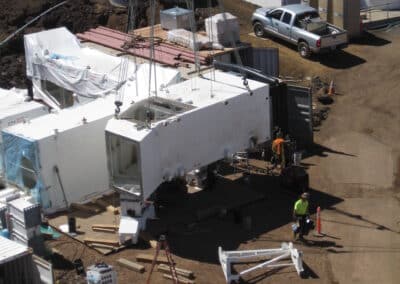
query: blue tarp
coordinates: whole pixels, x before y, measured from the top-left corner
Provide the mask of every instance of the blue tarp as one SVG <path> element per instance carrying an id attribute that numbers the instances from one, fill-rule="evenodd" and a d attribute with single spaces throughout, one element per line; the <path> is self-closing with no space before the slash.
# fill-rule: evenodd
<path id="1" fill-rule="evenodd" d="M 33 170 L 37 181 L 33 188 L 30 188 L 30 193 L 43 208 L 49 208 L 50 204 L 47 193 L 40 174 L 40 165 L 38 157 L 38 145 L 37 141 L 32 141 L 23 137 L 20 137 L 2 130 L 3 145 L 4 173 L 6 181 L 12 184 L 14 184 L 21 188 L 26 188 L 23 181 L 21 164 L 24 158 L 30 161 L 33 167 Z"/>

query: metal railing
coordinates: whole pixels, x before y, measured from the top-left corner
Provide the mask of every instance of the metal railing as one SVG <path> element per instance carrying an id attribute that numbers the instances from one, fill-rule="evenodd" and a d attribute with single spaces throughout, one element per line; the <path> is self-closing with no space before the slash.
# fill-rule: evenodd
<path id="1" fill-rule="evenodd" d="M 392 4 L 394 4 L 394 2 L 386 2 L 385 4 L 381 4 L 377 5 L 369 6 L 367 8 L 359 10 L 362 15 L 364 14 L 366 16 L 366 20 L 372 21 L 372 15 L 378 13 L 382 13 L 382 11 L 386 11 L 386 19 L 389 19 L 391 10 L 389 9 Z"/>

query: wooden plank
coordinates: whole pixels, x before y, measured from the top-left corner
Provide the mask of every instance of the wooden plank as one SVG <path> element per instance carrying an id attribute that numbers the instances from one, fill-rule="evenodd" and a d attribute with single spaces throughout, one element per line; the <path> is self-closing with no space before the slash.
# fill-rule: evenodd
<path id="1" fill-rule="evenodd" d="M 78 210 L 84 211 L 90 213 L 96 214 L 100 212 L 101 211 L 97 208 L 92 207 L 84 204 L 75 203 L 71 203 L 71 208 Z"/>
<path id="2" fill-rule="evenodd" d="M 154 256 L 153 255 L 145 254 L 138 254 L 136 255 L 136 259 L 137 261 L 148 262 L 152 262 L 154 258 Z M 156 263 L 162 263 L 167 264 L 169 263 L 167 258 L 162 256 L 158 256 Z"/>
<path id="3" fill-rule="evenodd" d="M 99 248 L 104 249 L 114 250 L 115 248 L 115 246 L 108 245 L 99 243 L 90 243 L 89 246 L 94 248 L 95 249 Z"/>
<path id="4" fill-rule="evenodd" d="M 194 278 L 194 273 L 191 271 L 175 267 L 175 269 L 178 275 L 183 276 L 187 278 L 192 279 Z M 169 273 L 170 273 L 170 267 L 167 265 L 163 264 L 159 264 L 157 267 L 158 271 Z"/>
<path id="5" fill-rule="evenodd" d="M 109 224 L 94 224 L 93 223 L 92 228 L 96 228 L 94 227 L 99 228 L 110 229 L 117 230 L 119 229 L 119 225 Z"/>
<path id="6" fill-rule="evenodd" d="M 99 232 L 112 233 L 116 233 L 116 230 L 114 229 L 104 228 L 96 227 L 92 227 L 92 230 L 95 231 Z"/>
<path id="7" fill-rule="evenodd" d="M 195 281 L 188 279 L 178 276 L 178 283 L 187 284 L 195 284 Z M 173 277 L 171 275 L 167 274 L 163 274 L 163 277 L 167 279 L 173 280 Z"/>
<path id="8" fill-rule="evenodd" d="M 120 246 L 119 245 L 119 241 L 115 240 L 110 240 L 98 238 L 85 238 L 84 241 L 86 243 L 91 243 L 104 244 L 116 247 Z"/>
<path id="9" fill-rule="evenodd" d="M 143 266 L 139 264 L 128 260 L 123 258 L 121 258 L 117 260 L 117 263 L 122 266 L 131 270 L 138 272 L 143 273 L 145 270 L 144 266 Z"/>

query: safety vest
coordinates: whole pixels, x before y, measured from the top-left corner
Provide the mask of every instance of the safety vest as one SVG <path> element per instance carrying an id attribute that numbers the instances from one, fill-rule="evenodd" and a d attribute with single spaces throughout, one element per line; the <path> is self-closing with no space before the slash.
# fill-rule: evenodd
<path id="1" fill-rule="evenodd" d="M 284 141 L 284 139 L 280 138 L 278 138 L 274 140 L 272 144 L 272 151 L 276 152 L 279 156 L 281 153 L 282 144 Z"/>
<path id="2" fill-rule="evenodd" d="M 306 214 L 308 210 L 308 206 L 309 204 L 307 200 L 303 201 L 304 200 L 300 199 L 295 203 L 294 207 L 294 211 L 296 215 L 304 215 Z"/>

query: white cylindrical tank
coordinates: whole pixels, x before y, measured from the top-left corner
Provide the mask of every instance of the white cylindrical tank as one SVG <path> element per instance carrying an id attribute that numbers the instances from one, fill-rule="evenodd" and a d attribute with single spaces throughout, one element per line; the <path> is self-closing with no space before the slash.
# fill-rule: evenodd
<path id="1" fill-rule="evenodd" d="M 382 10 L 387 10 L 385 9 L 391 10 L 400 9 L 400 0 L 361 0 L 361 9 L 374 8 Z"/>

